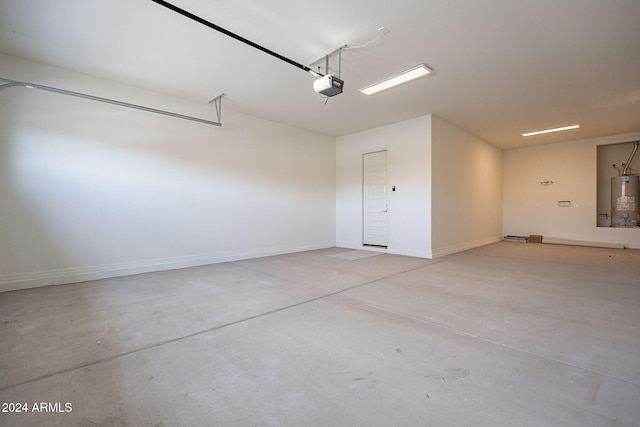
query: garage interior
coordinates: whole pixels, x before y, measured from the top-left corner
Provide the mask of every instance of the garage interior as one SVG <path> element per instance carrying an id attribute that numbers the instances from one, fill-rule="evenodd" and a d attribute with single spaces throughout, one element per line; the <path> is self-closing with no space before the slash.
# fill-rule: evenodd
<path id="1" fill-rule="evenodd" d="M 640 3 L 633 1 L 444 2 L 438 1 L 298 3 L 280 0 L 265 4 L 252 0 L 229 4 L 206 0 L 160 1 L 0 0 L 0 424 L 13 426 L 334 425 L 426 425 L 637 426 L 640 419 L 640 234 L 638 206 L 640 87 Z M 360 90 L 416 67 L 430 74 L 370 96 Z M 321 89 L 327 74 L 344 86 Z M 567 130 L 526 136 L 529 132 L 560 127 Z"/>

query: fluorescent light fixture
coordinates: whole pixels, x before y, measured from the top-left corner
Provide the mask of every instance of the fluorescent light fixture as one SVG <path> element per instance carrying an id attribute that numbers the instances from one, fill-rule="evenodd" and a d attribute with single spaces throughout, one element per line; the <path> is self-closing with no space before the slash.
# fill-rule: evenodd
<path id="1" fill-rule="evenodd" d="M 420 77 L 428 75 L 433 71 L 424 64 L 421 64 L 396 75 L 374 84 L 361 89 L 359 91 L 367 95 L 371 95 L 389 88 L 402 84 Z"/>
<path id="2" fill-rule="evenodd" d="M 555 132 L 568 130 L 581 128 L 580 127 L 580 125 L 569 125 L 571 126 L 567 126 L 556 128 L 543 130 L 526 133 L 523 133 L 522 136 L 527 137 L 527 136 L 531 136 Z"/>

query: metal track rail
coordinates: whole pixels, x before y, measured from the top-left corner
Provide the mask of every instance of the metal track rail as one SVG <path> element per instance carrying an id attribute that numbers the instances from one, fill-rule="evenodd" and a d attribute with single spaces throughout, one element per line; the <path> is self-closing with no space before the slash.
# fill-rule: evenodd
<path id="1" fill-rule="evenodd" d="M 32 83 L 18 81 L 2 78 L 0 80 L 7 83 L 0 85 L 0 91 L 14 87 L 22 87 L 41 90 L 80 98 L 144 111 L 152 113 L 159 114 L 181 119 L 188 120 L 215 126 L 222 126 L 221 119 L 221 105 L 223 93 L 209 102 L 215 104 L 217 116 L 217 121 L 213 121 L 153 108 L 101 97 L 48 86 Z"/>
<path id="2" fill-rule="evenodd" d="M 302 69 L 302 70 L 321 77 L 322 75 L 314 71 L 309 67 L 286 57 L 258 44 L 200 17 L 192 13 L 163 0 L 150 0 L 156 3 L 183 16 L 217 31 L 227 36 L 235 39 L 250 46 L 298 68 Z"/>

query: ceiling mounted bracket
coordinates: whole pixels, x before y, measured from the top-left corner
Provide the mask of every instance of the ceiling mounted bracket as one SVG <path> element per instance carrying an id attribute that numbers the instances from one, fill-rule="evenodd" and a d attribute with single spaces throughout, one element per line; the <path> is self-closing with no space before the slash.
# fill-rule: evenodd
<path id="1" fill-rule="evenodd" d="M 188 120 L 215 126 L 222 126 L 221 119 L 221 99 L 224 94 L 214 99 L 209 103 L 215 102 L 218 121 L 212 121 L 199 118 L 144 106 L 91 95 L 43 85 L 12 80 L 8 79 L 0 78 L 0 81 L 8 82 L 0 86 L 0 91 L 13 87 L 23 87 L 31 89 L 36 89 L 75 97 L 110 104 L 164 115 L 181 119 Z"/>
<path id="2" fill-rule="evenodd" d="M 222 98 L 226 95 L 223 93 L 209 101 L 209 104 L 214 104 L 216 109 L 217 119 L 218 123 L 221 123 L 222 109 Z"/>
<path id="3" fill-rule="evenodd" d="M 310 67 L 316 74 L 320 76 L 325 75 L 332 75 L 339 78 L 341 77 L 341 58 L 342 52 L 348 45 L 344 45 L 330 53 L 312 63 Z"/>

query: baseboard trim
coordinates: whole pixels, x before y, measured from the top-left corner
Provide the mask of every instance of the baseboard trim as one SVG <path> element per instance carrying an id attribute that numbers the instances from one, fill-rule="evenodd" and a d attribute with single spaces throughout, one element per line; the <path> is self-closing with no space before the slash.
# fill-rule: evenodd
<path id="1" fill-rule="evenodd" d="M 620 249 L 625 249 L 625 244 L 614 243 L 600 242 L 566 239 L 550 237 L 544 237 L 541 243 L 548 244 L 565 245 L 572 246 L 576 246 L 595 247 L 599 248 Z"/>
<path id="2" fill-rule="evenodd" d="M 423 258 L 431 258 L 431 253 L 428 251 L 424 251 L 412 249 L 405 249 L 407 248 L 393 246 L 389 248 L 388 252 L 389 254 L 407 256 Z"/>
<path id="3" fill-rule="evenodd" d="M 432 249 L 432 258 L 438 258 L 452 254 L 460 252 L 498 242 L 502 240 L 502 236 L 497 236 L 489 238 L 478 240 L 450 246 L 442 248 Z"/>
<path id="4" fill-rule="evenodd" d="M 270 256 L 334 247 L 336 242 L 319 242 L 301 245 L 287 245 L 234 251 L 230 251 L 157 259 L 135 261 L 111 264 L 87 266 L 23 273 L 0 275 L 0 292 L 4 292 L 53 285 L 67 284 L 107 278 L 178 269 L 261 257 Z"/>

